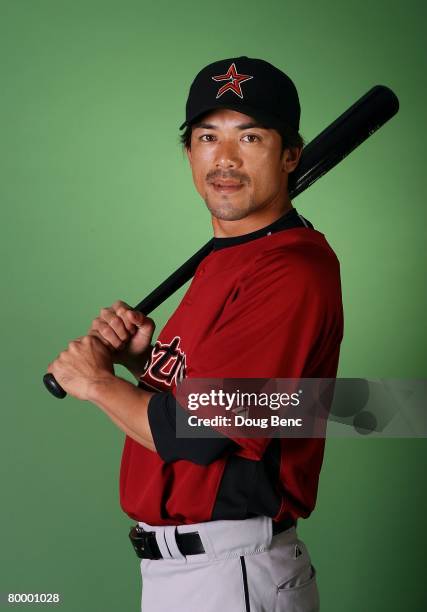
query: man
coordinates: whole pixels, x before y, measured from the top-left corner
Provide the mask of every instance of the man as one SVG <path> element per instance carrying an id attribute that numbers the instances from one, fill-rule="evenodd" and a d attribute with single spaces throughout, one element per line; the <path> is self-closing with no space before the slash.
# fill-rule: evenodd
<path id="1" fill-rule="evenodd" d="M 101 311 L 85 337 L 75 340 L 48 368 L 66 392 L 96 404 L 127 434 L 122 458 L 120 488 L 122 510 L 139 523 L 130 536 L 141 559 L 143 582 L 142 611 L 148 612 L 168 610 L 218 612 L 282 610 L 313 612 L 319 608 L 316 572 L 304 543 L 297 536 L 297 518 L 307 518 L 314 508 L 325 440 L 318 438 L 240 438 L 184 439 L 176 436 L 176 418 L 184 409 L 174 401 L 178 382 L 186 378 L 335 378 L 343 327 L 339 264 L 324 236 L 294 210 L 288 194 L 289 176 L 298 165 L 303 142 L 299 134 L 300 107 L 297 91 L 289 77 L 268 62 L 242 57 L 220 61 L 203 68 L 193 81 L 187 103 L 183 139 L 196 188 L 211 213 L 214 236 L 214 249 L 200 265 L 184 298 L 151 347 L 154 322 L 120 301 Z M 138 387 L 114 375 L 113 362 L 125 365 L 139 381 Z"/>

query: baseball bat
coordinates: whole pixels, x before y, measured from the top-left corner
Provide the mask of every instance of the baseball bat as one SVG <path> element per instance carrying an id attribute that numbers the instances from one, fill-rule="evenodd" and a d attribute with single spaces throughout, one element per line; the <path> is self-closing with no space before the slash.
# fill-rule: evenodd
<path id="1" fill-rule="evenodd" d="M 392 90 L 385 86 L 376 85 L 358 100 L 308 144 L 303 149 L 298 167 L 289 177 L 289 184 L 288 189 L 290 200 L 296 197 L 335 166 L 397 113 L 399 108 L 399 100 Z M 192 277 L 201 261 L 212 251 L 213 238 L 200 249 L 146 297 L 133 308 L 147 315 L 168 298 Z M 43 382 L 50 393 L 56 397 L 61 399 L 65 397 L 66 393 L 51 374 L 44 374 Z"/>

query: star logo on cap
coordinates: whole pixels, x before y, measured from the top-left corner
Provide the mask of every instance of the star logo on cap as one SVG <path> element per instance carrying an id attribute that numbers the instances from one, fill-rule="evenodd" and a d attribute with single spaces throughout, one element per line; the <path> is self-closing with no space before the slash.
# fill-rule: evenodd
<path id="1" fill-rule="evenodd" d="M 216 98 L 220 98 L 222 95 L 228 91 L 232 91 L 234 93 L 242 99 L 243 99 L 243 93 L 241 87 L 242 83 L 251 79 L 254 78 L 253 76 L 241 74 L 238 73 L 236 68 L 235 63 L 232 63 L 229 68 L 226 74 L 214 76 L 212 78 L 213 80 L 218 82 L 223 81 L 230 81 L 219 88 Z"/>

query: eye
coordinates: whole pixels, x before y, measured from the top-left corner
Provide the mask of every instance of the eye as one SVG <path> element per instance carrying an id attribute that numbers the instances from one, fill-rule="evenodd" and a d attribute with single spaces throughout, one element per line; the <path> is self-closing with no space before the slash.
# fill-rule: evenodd
<path id="1" fill-rule="evenodd" d="M 247 134 L 243 136 L 242 139 L 243 140 L 246 142 L 252 143 L 261 141 L 261 139 L 258 135 L 252 134 Z"/>
<path id="2" fill-rule="evenodd" d="M 200 141 L 205 142 L 212 142 L 215 140 L 215 136 L 212 134 L 204 134 L 199 137 L 199 139 Z"/>

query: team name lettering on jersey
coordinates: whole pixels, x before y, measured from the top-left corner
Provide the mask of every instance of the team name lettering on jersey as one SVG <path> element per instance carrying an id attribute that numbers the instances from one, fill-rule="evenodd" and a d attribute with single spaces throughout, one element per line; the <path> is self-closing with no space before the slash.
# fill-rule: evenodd
<path id="1" fill-rule="evenodd" d="M 151 359 L 146 372 L 153 379 L 164 383 L 169 386 L 176 385 L 185 378 L 186 372 L 186 355 L 180 348 L 181 337 L 175 336 L 170 343 L 162 343 L 157 341 L 154 346 L 151 355 Z"/>

